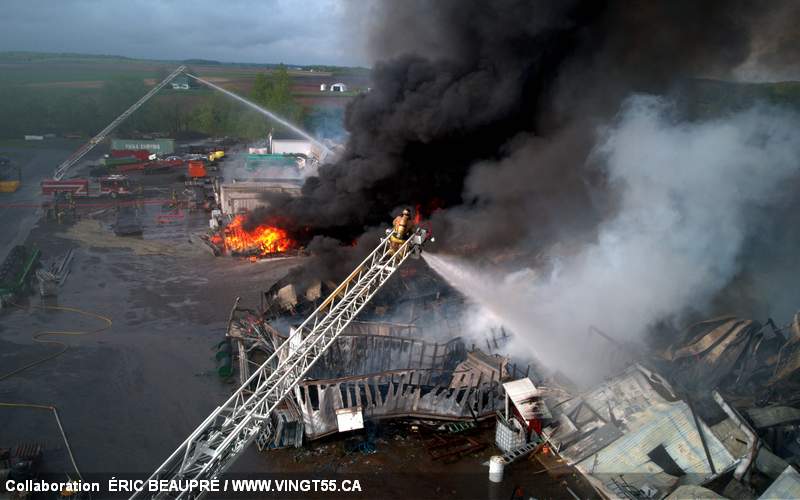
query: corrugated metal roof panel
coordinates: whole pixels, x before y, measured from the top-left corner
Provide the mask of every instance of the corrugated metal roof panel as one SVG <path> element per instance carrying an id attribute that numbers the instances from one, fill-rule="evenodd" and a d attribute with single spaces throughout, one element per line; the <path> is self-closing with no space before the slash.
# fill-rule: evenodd
<path id="1" fill-rule="evenodd" d="M 629 431 L 596 454 L 585 459 L 579 464 L 581 469 L 591 474 L 625 474 L 626 478 L 631 476 L 657 474 L 663 471 L 649 459 L 648 453 L 662 444 L 676 464 L 687 474 L 688 482 L 699 484 L 705 478 L 712 475 L 691 410 L 685 402 L 679 401 L 674 403 L 665 403 L 653 406 L 642 413 L 629 423 Z M 735 459 L 712 432 L 708 426 L 700 422 L 715 468 L 718 472 L 726 469 L 734 464 Z"/>
<path id="2" fill-rule="evenodd" d="M 788 466 L 780 475 L 759 498 L 759 500 L 786 499 L 795 499 L 800 498 L 800 475 L 792 466 Z"/>
<path id="3" fill-rule="evenodd" d="M 621 375 L 599 385 L 578 397 L 559 405 L 559 413 L 570 414 L 581 405 L 586 404 L 605 422 L 620 421 L 625 422 L 654 405 L 667 402 L 652 386 L 644 373 L 634 366 Z M 611 411 L 615 412 L 613 417 Z"/>

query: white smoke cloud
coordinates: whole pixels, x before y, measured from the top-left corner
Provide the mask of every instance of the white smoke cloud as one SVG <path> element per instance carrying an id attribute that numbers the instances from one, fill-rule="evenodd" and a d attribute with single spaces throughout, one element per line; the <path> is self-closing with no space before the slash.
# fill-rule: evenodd
<path id="1" fill-rule="evenodd" d="M 511 352 L 528 352 L 544 364 L 585 382 L 602 373 L 604 360 L 597 358 L 598 339 L 586 335 L 591 324 L 622 340 L 638 340 L 656 321 L 679 320 L 688 309 L 704 310 L 715 293 L 728 284 L 739 268 L 737 259 L 747 236 L 758 221 L 751 217 L 751 208 L 770 206 L 783 186 L 800 172 L 800 120 L 798 116 L 772 107 L 761 106 L 712 121 L 691 123 L 674 120 L 669 102 L 652 96 L 637 96 L 626 101 L 616 122 L 602 133 L 590 160 L 604 171 L 620 197 L 617 211 L 599 229 L 597 240 L 574 254 L 554 257 L 559 262 L 551 276 L 533 274 L 500 276 L 448 257 L 428 256 L 430 265 L 492 316 L 497 317 L 519 337 Z"/>

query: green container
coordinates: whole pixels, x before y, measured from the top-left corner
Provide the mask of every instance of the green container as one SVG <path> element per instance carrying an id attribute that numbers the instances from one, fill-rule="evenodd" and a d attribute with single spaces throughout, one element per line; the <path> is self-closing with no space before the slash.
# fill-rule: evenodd
<path id="1" fill-rule="evenodd" d="M 111 150 L 146 150 L 151 153 L 160 154 L 172 154 L 175 150 L 175 139 L 112 139 Z"/>
<path id="2" fill-rule="evenodd" d="M 274 167 L 297 167 L 297 160 L 295 157 L 287 155 L 269 154 L 248 154 L 246 160 L 245 168 L 248 170 L 253 171 L 263 168 Z"/>

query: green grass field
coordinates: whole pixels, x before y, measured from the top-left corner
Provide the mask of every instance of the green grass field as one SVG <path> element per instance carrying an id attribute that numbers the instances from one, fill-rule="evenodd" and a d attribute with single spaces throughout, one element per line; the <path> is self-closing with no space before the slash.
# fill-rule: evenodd
<path id="1" fill-rule="evenodd" d="M 0 52 L 0 113 L 4 118 L 0 123 L 0 138 L 18 139 L 27 134 L 70 134 L 93 135 L 179 65 L 186 64 L 191 72 L 245 97 L 249 95 L 257 74 L 274 71 L 277 65 L 222 64 L 211 61 L 160 61 L 133 59 L 123 57 L 19 52 Z M 216 117 L 217 122 L 230 124 L 210 130 L 207 113 L 203 119 L 202 107 L 214 99 L 215 91 L 199 84 L 188 91 L 165 88 L 117 130 L 122 134 L 144 131 L 159 131 L 177 135 L 192 132 L 234 134 L 238 133 L 255 134 L 261 129 L 252 124 L 256 120 L 242 109 L 234 108 L 229 112 L 234 116 Z M 288 72 L 291 79 L 292 93 L 308 118 L 318 116 L 317 108 L 341 107 L 368 84 L 367 69 L 318 67 L 313 71 L 289 67 Z M 331 83 L 344 80 L 354 91 L 342 94 L 317 92 L 320 83 Z M 31 147 L 24 143 L 19 147 Z"/>

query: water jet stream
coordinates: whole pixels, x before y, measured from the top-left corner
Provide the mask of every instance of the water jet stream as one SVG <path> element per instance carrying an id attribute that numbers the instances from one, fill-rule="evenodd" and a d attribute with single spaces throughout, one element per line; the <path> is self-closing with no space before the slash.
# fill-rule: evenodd
<path id="1" fill-rule="evenodd" d="M 272 112 L 244 98 L 217 85 L 194 75 L 186 73 L 186 75 L 212 88 L 221 92 L 255 110 L 284 126 L 321 148 L 326 156 L 331 152 L 323 143 L 300 128 Z"/>

